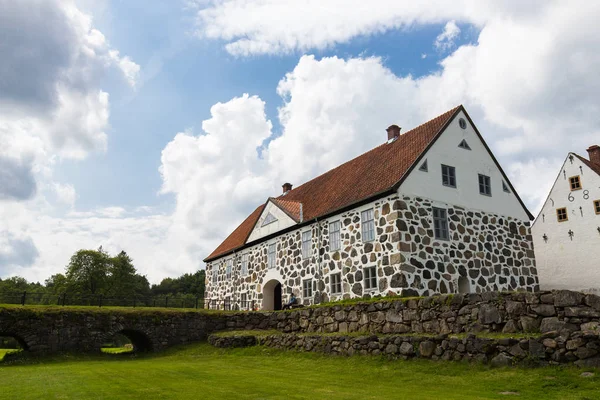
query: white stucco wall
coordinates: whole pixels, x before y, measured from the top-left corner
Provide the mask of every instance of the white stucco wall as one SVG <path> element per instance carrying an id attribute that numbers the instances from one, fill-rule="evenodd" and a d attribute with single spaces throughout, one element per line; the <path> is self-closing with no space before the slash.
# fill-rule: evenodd
<path id="1" fill-rule="evenodd" d="M 415 195 L 434 200 L 441 203 L 452 204 L 474 210 L 479 210 L 516 218 L 525 221 L 529 219 L 526 213 L 514 194 L 504 192 L 502 187 L 503 177 L 496 165 L 463 112 L 461 111 L 442 134 L 432 147 L 428 150 L 423 159 L 428 161 L 428 172 L 420 171 L 421 162 L 399 188 L 400 194 Z M 441 184 L 442 177 L 441 164 L 456 167 L 457 188 L 446 187 Z M 491 179 L 492 196 L 487 196 L 479 193 L 479 187 L 478 174 L 488 175 Z M 464 138 L 472 150 L 466 150 L 457 146 Z M 459 121 L 462 117 L 467 122 L 467 129 L 462 129 L 459 125 Z"/>
<path id="2" fill-rule="evenodd" d="M 262 213 L 252 233 L 249 235 L 248 242 L 252 242 L 253 241 L 279 231 L 296 224 L 296 222 L 277 206 L 273 202 L 269 201 Z M 264 226 L 262 226 L 264 220 L 270 212 L 277 220 Z"/>
<path id="3" fill-rule="evenodd" d="M 600 215 L 595 214 L 593 200 L 600 200 L 600 177 L 577 158 L 573 156 L 573 163 L 567 156 L 547 200 L 532 227 L 540 285 L 542 289 L 600 290 L 600 234 L 597 229 L 600 225 Z M 580 175 L 582 190 L 570 191 L 569 177 Z M 568 221 L 558 222 L 556 210 L 566 206 L 568 214 Z M 568 233 L 571 229 L 573 233 L 572 241 Z M 547 242 L 542 239 L 545 234 L 548 238 Z"/>

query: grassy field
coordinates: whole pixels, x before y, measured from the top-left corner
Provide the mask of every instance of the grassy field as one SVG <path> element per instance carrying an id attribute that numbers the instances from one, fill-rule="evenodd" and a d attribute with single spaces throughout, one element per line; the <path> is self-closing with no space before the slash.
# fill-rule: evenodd
<path id="1" fill-rule="evenodd" d="M 15 361 L 10 364 L 0 364 L 0 399 L 151 399 L 156 398 L 255 399 L 503 399 L 514 397 L 521 399 L 600 399 L 600 370 L 592 377 L 581 377 L 581 370 L 575 368 L 493 369 L 479 365 L 421 360 L 407 361 L 391 361 L 377 357 L 332 357 L 311 353 L 287 352 L 259 347 L 229 350 L 215 349 L 206 344 L 196 344 L 155 355 L 146 356 L 101 354 L 96 356 L 80 356 L 64 355 L 50 358 Z"/>
<path id="2" fill-rule="evenodd" d="M 11 349 L 0 349 L 0 361 L 2 361 L 5 355 L 9 353 L 18 352 L 21 350 Z M 2 365 L 1 363 L 0 366 Z"/>

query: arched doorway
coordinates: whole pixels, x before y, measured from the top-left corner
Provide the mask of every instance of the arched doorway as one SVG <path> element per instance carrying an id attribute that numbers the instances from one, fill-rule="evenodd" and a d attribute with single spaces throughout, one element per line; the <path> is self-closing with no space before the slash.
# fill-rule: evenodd
<path id="1" fill-rule="evenodd" d="M 263 287 L 263 295 L 262 310 L 281 310 L 282 306 L 282 287 L 280 282 L 276 279 L 272 279 L 266 283 Z"/>
<path id="2" fill-rule="evenodd" d="M 459 293 L 470 293 L 470 286 L 469 281 L 467 277 L 461 276 L 458 280 L 458 285 Z"/>

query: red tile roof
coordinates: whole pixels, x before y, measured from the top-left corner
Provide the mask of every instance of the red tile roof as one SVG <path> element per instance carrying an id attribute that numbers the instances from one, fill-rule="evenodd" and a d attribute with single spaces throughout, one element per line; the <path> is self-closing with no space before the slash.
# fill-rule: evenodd
<path id="1" fill-rule="evenodd" d="M 402 179 L 411 166 L 426 149 L 440 131 L 463 106 L 459 106 L 403 134 L 394 142 L 381 145 L 289 191 L 286 195 L 269 199 L 279 206 L 297 222 L 300 222 L 300 202 L 302 205 L 303 221 L 311 220 L 390 190 Z M 204 261 L 209 261 L 243 247 L 265 207 L 264 203 L 259 207 L 214 250 Z"/>
<path id="2" fill-rule="evenodd" d="M 587 166 L 599 175 L 600 175 L 600 165 L 596 163 L 594 163 L 575 153 L 572 153 L 577 157 Z"/>

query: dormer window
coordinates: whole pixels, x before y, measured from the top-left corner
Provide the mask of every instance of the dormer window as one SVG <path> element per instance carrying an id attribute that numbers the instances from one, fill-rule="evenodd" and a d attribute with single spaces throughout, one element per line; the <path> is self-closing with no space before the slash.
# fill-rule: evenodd
<path id="1" fill-rule="evenodd" d="M 574 176 L 569 178 L 570 186 L 571 190 L 579 190 L 582 188 L 581 183 L 580 176 Z"/>

